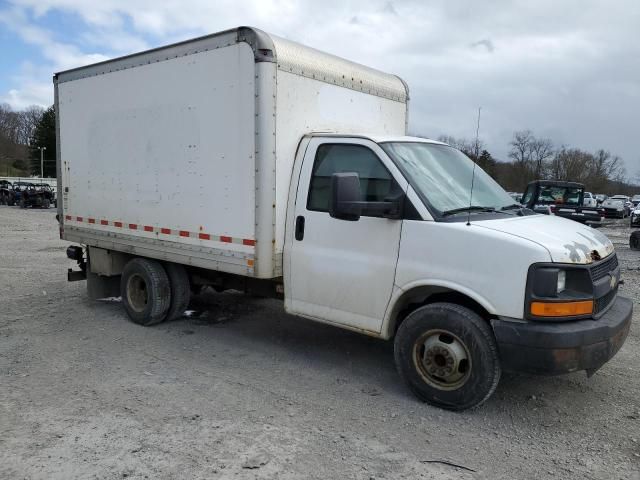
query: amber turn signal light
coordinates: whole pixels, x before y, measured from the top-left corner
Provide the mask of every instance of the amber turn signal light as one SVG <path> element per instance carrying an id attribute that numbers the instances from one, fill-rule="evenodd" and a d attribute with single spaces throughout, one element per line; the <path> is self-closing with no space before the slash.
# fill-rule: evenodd
<path id="1" fill-rule="evenodd" d="M 593 303 L 592 299 L 587 301 L 561 302 L 554 303 L 538 302 L 532 302 L 530 308 L 532 316 L 533 315 L 541 317 L 567 317 L 584 315 L 593 313 Z"/>

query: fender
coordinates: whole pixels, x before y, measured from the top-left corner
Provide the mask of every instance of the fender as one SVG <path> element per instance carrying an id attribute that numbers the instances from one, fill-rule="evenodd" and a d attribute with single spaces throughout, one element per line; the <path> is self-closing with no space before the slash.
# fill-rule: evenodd
<path id="1" fill-rule="evenodd" d="M 395 332 L 396 320 L 398 314 L 404 305 L 403 299 L 412 292 L 424 288 L 442 289 L 442 291 L 449 291 L 458 293 L 467 296 L 485 309 L 490 315 L 496 315 L 496 308 L 489 300 L 466 286 L 450 281 L 438 279 L 426 279 L 412 282 L 402 286 L 395 285 L 395 287 L 386 310 L 380 334 L 380 338 L 387 339 L 392 338 Z"/>

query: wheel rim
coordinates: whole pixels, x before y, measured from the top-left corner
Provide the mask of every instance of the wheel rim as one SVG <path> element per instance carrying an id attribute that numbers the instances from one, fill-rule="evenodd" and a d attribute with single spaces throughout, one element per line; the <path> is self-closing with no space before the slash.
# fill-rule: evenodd
<path id="1" fill-rule="evenodd" d="M 143 277 L 137 274 L 132 274 L 127 281 L 127 299 L 129 304 L 133 310 L 139 313 L 143 311 L 146 307 L 148 302 L 148 294 L 146 282 Z"/>
<path id="2" fill-rule="evenodd" d="M 471 356 L 467 347 L 461 339 L 450 332 L 443 330 L 430 330 L 421 335 L 414 344 L 413 358 L 418 371 L 426 383 L 441 390 L 455 390 L 464 385 L 469 378 L 471 370 Z"/>

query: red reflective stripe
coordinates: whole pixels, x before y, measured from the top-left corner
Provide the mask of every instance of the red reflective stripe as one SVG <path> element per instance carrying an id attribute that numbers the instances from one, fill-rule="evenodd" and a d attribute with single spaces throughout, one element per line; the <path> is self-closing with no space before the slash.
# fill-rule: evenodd
<path id="1" fill-rule="evenodd" d="M 149 225 L 127 224 L 121 221 L 111 221 L 102 219 L 98 223 L 103 226 L 109 226 L 110 224 L 118 228 L 127 228 L 131 230 L 143 230 L 146 232 L 159 232 L 166 235 L 178 235 L 187 238 L 198 238 L 202 240 L 211 240 L 218 239 L 218 241 L 225 243 L 234 243 L 234 238 L 230 236 L 223 235 L 218 237 L 208 233 L 199 233 L 182 230 L 177 231 L 166 228 L 157 228 Z M 78 216 L 66 215 L 64 219 L 81 222 L 85 221 L 91 224 L 95 224 L 99 221 L 94 218 L 86 218 Z M 252 239 L 243 239 L 241 240 L 236 238 L 235 242 L 247 246 L 256 246 L 256 240 Z"/>

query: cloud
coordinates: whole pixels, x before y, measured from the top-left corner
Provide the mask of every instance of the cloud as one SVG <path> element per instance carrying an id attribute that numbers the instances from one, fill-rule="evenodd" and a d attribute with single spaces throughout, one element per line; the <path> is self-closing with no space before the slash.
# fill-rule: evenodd
<path id="1" fill-rule="evenodd" d="M 562 142 L 588 149 L 605 148 L 626 157 L 631 172 L 640 168 L 640 155 L 636 150 L 634 128 L 640 101 L 640 44 L 636 28 L 640 23 L 640 1 L 599 2 L 540 0 L 536 2 L 497 0 L 488 5 L 474 1 L 420 0 L 326 0 L 322 2 L 285 0 L 189 0 L 103 0 L 95 3 L 84 0 L 13 0 L 0 10 L 0 23 L 40 50 L 43 59 L 40 72 L 27 72 L 23 66 L 12 74 L 13 84 L 0 97 L 17 106 L 42 97 L 45 85 L 51 92 L 50 75 L 54 71 L 242 25 L 250 25 L 404 77 L 412 91 L 410 131 L 436 137 L 441 134 L 473 137 L 477 107 L 483 106 L 481 135 L 494 155 L 506 159 L 508 142 L 515 129 L 528 128 Z M 77 18 L 82 26 L 72 40 L 61 41 L 54 30 L 43 29 L 42 22 L 52 12 Z"/>
<path id="2" fill-rule="evenodd" d="M 479 47 L 485 47 L 486 49 L 489 53 L 493 53 L 495 49 L 493 42 L 489 39 L 483 39 L 473 43 L 470 45 L 472 48 Z"/>

